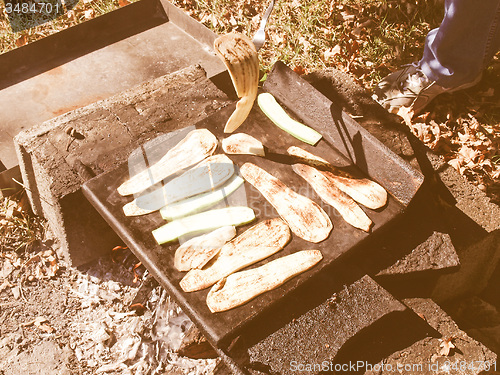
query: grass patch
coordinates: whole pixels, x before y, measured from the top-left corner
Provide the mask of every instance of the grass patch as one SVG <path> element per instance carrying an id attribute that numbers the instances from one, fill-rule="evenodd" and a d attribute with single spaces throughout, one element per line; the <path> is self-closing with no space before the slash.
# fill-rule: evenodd
<path id="1" fill-rule="evenodd" d="M 0 248 L 1 252 L 13 251 L 18 253 L 23 252 L 29 252 L 35 243 L 42 240 L 45 232 L 44 221 L 37 217 L 29 213 L 27 197 L 24 190 L 8 197 L 3 197 L 0 191 Z"/>
<path id="2" fill-rule="evenodd" d="M 107 13 L 129 3 L 137 1 L 137 0 L 84 0 L 71 7 L 63 6 L 64 13 L 56 18 L 30 28 L 34 21 L 32 17 L 28 18 L 24 17 L 20 19 L 12 26 L 10 22 L 5 4 L 5 2 L 0 2 L 0 53 L 4 53 L 53 34 L 91 19 Z"/>
<path id="3" fill-rule="evenodd" d="M 268 40 L 260 52 L 262 70 L 267 71 L 276 61 L 280 60 L 301 71 L 312 71 L 329 67 L 334 67 L 350 72 L 366 85 L 370 86 L 382 76 L 394 70 L 402 64 L 418 60 L 421 54 L 425 37 L 428 31 L 439 24 L 443 15 L 443 5 L 441 0 L 422 1 L 350 0 L 342 0 L 335 2 L 324 0 L 303 2 L 298 0 L 290 1 L 278 0 L 268 23 Z M 258 2 L 219 0 L 212 1 L 174 0 L 174 4 L 186 10 L 193 17 L 218 34 L 238 31 L 251 36 L 258 28 L 261 14 L 263 14 L 269 2 Z"/>
<path id="4" fill-rule="evenodd" d="M 381 77 L 399 66 L 419 59 L 427 31 L 439 24 L 443 14 L 442 0 L 419 1 L 415 0 L 341 0 L 334 2 L 327 0 L 308 1 L 292 0 L 277 0 L 272 14 L 268 22 L 268 41 L 260 52 L 262 70 L 267 72 L 278 59 L 302 71 L 312 71 L 329 67 L 335 67 L 350 72 L 369 87 Z M 257 2 L 246 0 L 172 0 L 174 4 L 183 9 L 190 15 L 218 34 L 236 31 L 252 36 L 259 26 L 260 18 L 268 5 L 267 1 Z M 43 24 L 14 33 L 10 27 L 4 3 L 0 4 L 0 54 L 116 9 L 128 3 L 128 0 L 83 0 L 59 17 Z"/>

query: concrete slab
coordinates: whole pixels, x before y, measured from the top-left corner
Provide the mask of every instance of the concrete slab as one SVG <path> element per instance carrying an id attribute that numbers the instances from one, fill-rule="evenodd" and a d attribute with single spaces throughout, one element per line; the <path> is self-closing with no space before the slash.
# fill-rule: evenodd
<path id="1" fill-rule="evenodd" d="M 248 349 L 248 359 L 247 368 L 265 373 L 280 374 L 317 374 L 347 367 L 346 373 L 359 373 L 363 369 L 356 364 L 359 362 L 376 363 L 386 355 L 432 333 L 432 329 L 426 325 L 424 321 L 410 311 L 369 277 L 365 276 L 333 295 L 322 304 L 298 317 Z"/>
<path id="2" fill-rule="evenodd" d="M 443 270 L 447 270 L 455 268 L 460 265 L 460 261 L 451 240 L 450 235 L 438 232 L 434 232 L 425 241 L 420 244 L 409 254 L 398 260 L 392 265 L 382 270 L 376 274 L 377 277 L 384 276 L 406 275 L 419 272 Z"/>
<path id="3" fill-rule="evenodd" d="M 199 66 L 193 66 L 156 79 L 112 97 L 73 111 L 19 133 L 15 140 L 23 178 L 34 211 L 48 220 L 50 226 L 61 242 L 61 255 L 75 265 L 87 262 L 99 254 L 110 249 L 121 242 L 114 233 L 83 196 L 80 188 L 81 184 L 96 174 L 111 170 L 126 161 L 133 149 L 169 129 L 188 127 L 230 101 L 206 78 L 205 71 Z M 73 140 L 66 131 L 70 126 L 80 135 Z M 157 108 L 154 112 L 143 108 Z"/>
<path id="4" fill-rule="evenodd" d="M 490 334 L 498 331 L 498 312 L 483 301 L 474 299 L 471 306 L 462 304 L 459 308 L 459 318 L 463 319 L 479 313 L 483 318 L 483 322 L 491 328 L 479 331 L 471 329 L 468 335 L 443 309 L 430 299 L 424 298 L 403 299 L 402 304 L 418 317 L 420 327 L 429 327 L 428 335 L 422 338 L 417 338 L 407 346 L 404 345 L 379 361 L 371 361 L 364 358 L 366 352 L 377 352 L 377 346 L 384 345 L 386 337 L 380 335 L 375 345 L 368 340 L 365 346 L 359 344 L 359 339 L 367 340 L 366 332 L 374 328 L 365 328 L 357 333 L 354 337 L 353 355 L 350 362 L 345 362 L 349 357 L 344 356 L 342 361 L 336 357 L 320 363 L 321 370 L 314 370 L 313 366 L 299 368 L 299 361 L 304 364 L 308 363 L 312 365 L 321 359 L 317 352 L 322 353 L 326 348 L 313 346 L 312 341 L 310 346 L 304 346 L 300 356 L 296 358 L 295 343 L 300 347 L 303 333 L 301 329 L 305 325 L 301 317 L 292 322 L 277 335 L 270 335 L 275 339 L 267 344 L 272 347 L 259 346 L 261 351 L 256 356 L 265 357 L 268 350 L 269 363 L 285 362 L 285 370 L 267 365 L 252 365 L 246 369 L 249 374 L 256 375 L 270 374 L 279 375 L 290 373 L 308 374 L 313 373 L 343 373 L 373 375 L 398 374 L 421 374 L 425 375 L 444 374 L 462 375 L 493 374 L 498 361 L 498 354 L 477 340 L 480 338 L 486 342 L 496 339 Z M 341 338 L 345 331 L 337 326 L 333 329 L 327 327 L 333 319 L 327 310 L 318 320 L 310 320 L 311 315 L 305 314 L 308 318 L 307 324 L 326 337 L 339 334 Z M 450 340 L 455 347 L 447 354 L 442 353 L 442 341 Z M 358 318 L 356 314 L 344 317 L 343 324 L 347 326 L 349 321 L 356 324 Z M 335 371 L 335 364 L 350 363 L 352 368 L 346 367 L 347 371 Z M 350 295 L 343 294 L 344 298 L 354 298 L 353 285 L 361 285 L 364 278 L 348 287 L 352 291 Z M 229 375 L 231 372 L 222 366 L 216 374 Z M 336 356 L 343 354 L 352 343 L 348 341 Z M 288 342 L 279 336 L 288 333 Z M 336 293 L 335 300 L 340 301 L 341 293 Z M 291 346 L 286 348 L 279 345 L 283 342 Z M 339 314 L 345 314 L 344 309 L 340 308 Z M 303 360 L 308 356 L 314 359 L 309 363 L 310 358 Z M 395 335 L 393 331 L 385 334 Z M 327 367 L 333 367 L 333 372 Z M 330 308 L 334 305 L 330 302 Z"/>
<path id="5" fill-rule="evenodd" d="M 201 64 L 210 76 L 223 70 L 224 66 L 211 50 L 211 43 L 215 35 L 198 23 L 198 31 L 192 27 L 188 31 L 197 35 L 197 40 L 183 29 L 187 16 L 178 15 L 175 7 L 153 0 L 144 0 L 108 14 L 0 56 L 0 70 L 13 72 L 7 77 L 0 78 L 0 100 L 3 109 L 0 114 L 2 129 L 0 133 L 0 159 L 8 169 L 18 164 L 12 140 L 17 133 L 67 112 L 96 102 L 155 78 L 171 73 L 190 65 Z M 11 67 L 11 60 L 16 60 L 16 65 Z M 24 61 L 20 67 L 19 61 Z"/>
<path id="6" fill-rule="evenodd" d="M 418 197 L 409 208 L 413 215 L 404 225 L 400 225 L 401 234 L 379 242 L 378 251 L 374 250 L 373 256 L 361 261 L 369 274 L 374 275 L 393 264 L 399 259 L 407 255 L 435 231 L 449 235 L 462 266 L 455 272 L 439 276 L 434 273 L 428 273 L 418 280 L 403 284 L 382 284 L 398 297 L 421 295 L 431 296 L 438 301 L 444 301 L 468 294 L 478 293 L 485 288 L 499 263 L 500 255 L 500 206 L 492 203 L 484 193 L 471 184 L 441 158 L 434 154 L 409 132 L 406 126 L 402 125 L 400 119 L 388 113 L 370 97 L 369 93 L 352 79 L 349 75 L 332 68 L 310 74 L 306 77 L 315 87 L 332 100 L 342 105 L 345 110 L 355 116 L 357 122 L 371 132 L 374 136 L 424 174 L 425 181 L 419 192 Z"/>
<path id="7" fill-rule="evenodd" d="M 381 375 L 398 373 L 427 375 L 436 374 L 473 375 L 484 373 L 493 369 L 497 361 L 497 355 L 483 345 L 472 338 L 459 328 L 453 320 L 432 300 L 416 298 L 402 301 L 423 319 L 439 333 L 439 337 L 430 337 L 417 341 L 412 345 L 391 355 L 378 363 L 369 371 L 365 372 L 366 375 Z M 454 346 L 447 355 L 440 353 L 443 340 L 450 340 Z"/>

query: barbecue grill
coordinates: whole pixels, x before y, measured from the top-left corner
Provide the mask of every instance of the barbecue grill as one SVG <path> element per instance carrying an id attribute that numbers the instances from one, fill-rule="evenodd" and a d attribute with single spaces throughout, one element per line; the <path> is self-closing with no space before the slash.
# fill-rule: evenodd
<path id="1" fill-rule="evenodd" d="M 323 134 L 323 140 L 310 150 L 339 166 L 368 176 L 382 185 L 389 193 L 388 205 L 378 210 L 369 210 L 368 214 L 374 223 L 372 232 L 366 233 L 347 224 L 339 217 L 331 214 L 334 228 L 328 239 L 318 244 L 312 244 L 294 236 L 290 244 L 277 254 L 256 264 L 258 266 L 277 258 L 302 249 L 315 248 L 321 250 L 324 258 L 318 265 L 274 290 L 266 293 L 239 307 L 222 313 L 210 313 L 205 301 L 208 290 L 184 293 L 178 284 L 184 274 L 173 267 L 173 258 L 177 244 L 157 245 L 150 232 L 164 223 L 158 212 L 138 217 L 125 217 L 121 207 L 132 199 L 118 195 L 116 188 L 129 177 L 129 165 L 125 163 L 116 169 L 96 177 L 84 184 L 84 193 L 94 206 L 159 282 L 163 286 L 204 333 L 212 344 L 223 351 L 229 349 L 231 342 L 268 312 L 287 299 L 302 293 L 308 293 L 307 285 L 311 286 L 331 272 L 344 256 L 369 251 L 371 240 L 387 232 L 392 224 L 400 218 L 423 182 L 422 175 L 382 144 L 334 104 L 282 63 L 277 62 L 261 90 L 271 93 L 296 117 Z M 287 164 L 286 148 L 293 145 L 305 148 L 304 144 L 280 130 L 255 106 L 247 120 L 238 130 L 254 136 L 272 149 L 271 157 L 267 158 L 245 155 L 229 155 L 237 166 L 249 161 L 262 167 L 297 191 L 306 191 L 306 183 L 291 170 L 291 166 Z M 224 139 L 223 126 L 235 107 L 231 104 L 194 125 L 198 128 L 207 128 L 220 139 Z M 259 213 L 258 221 L 279 216 L 276 212 L 255 189 L 246 183 L 246 194 L 249 206 Z M 333 213 L 331 209 L 311 193 L 311 197 L 328 212 Z M 239 230 L 248 228 L 250 224 Z"/>
<path id="2" fill-rule="evenodd" d="M 252 135 L 259 139 L 272 151 L 267 158 L 239 155 L 230 156 L 237 166 L 249 161 L 261 166 L 294 189 L 304 190 L 305 182 L 292 172 L 285 151 L 290 146 L 303 147 L 341 167 L 371 178 L 383 186 L 390 193 L 387 206 L 375 211 L 367 211 L 374 224 L 371 233 L 365 233 L 348 225 L 312 192 L 310 197 L 323 207 L 333 217 L 334 229 L 328 239 L 317 245 L 308 243 L 296 237 L 283 251 L 255 265 L 255 267 L 300 249 L 319 248 L 325 257 L 316 267 L 296 277 L 277 289 L 259 296 L 246 304 L 226 312 L 213 314 L 208 309 L 205 302 L 207 290 L 187 294 L 178 287 L 183 274 L 173 268 L 173 256 L 176 245 L 157 245 L 150 232 L 164 223 L 158 213 L 132 218 L 123 216 L 122 206 L 130 200 L 117 194 L 116 188 L 129 177 L 129 167 L 125 163 L 86 182 L 83 186 L 83 193 L 99 213 L 130 248 L 160 284 L 164 287 L 202 331 L 214 347 L 234 372 L 243 371 L 244 365 L 239 357 L 249 347 L 281 327 L 287 319 L 306 313 L 335 294 L 340 286 L 356 280 L 364 274 L 352 264 L 352 258 L 370 251 L 378 239 L 388 234 L 401 221 L 423 182 L 423 176 L 385 146 L 334 103 L 282 63 L 277 62 L 260 91 L 271 93 L 295 117 L 323 134 L 323 138 L 315 148 L 309 148 L 276 127 L 255 106 L 247 120 L 238 130 Z M 207 30 L 167 2 L 152 0 L 143 0 L 75 28 L 59 41 L 69 48 L 66 56 L 45 60 L 34 70 L 35 61 L 43 54 L 44 46 L 39 44 L 37 53 L 23 55 L 22 48 L 15 54 L 26 57 L 23 64 L 14 68 L 14 56 L 1 60 L 3 66 L 15 73 L 2 81 L 2 88 L 21 82 L 28 91 L 30 78 L 37 80 L 36 84 L 45 83 L 67 85 L 67 81 L 53 80 L 47 72 L 65 62 L 74 61 L 77 69 L 79 58 L 85 59 L 88 53 L 102 50 L 96 61 L 108 61 L 116 58 L 123 59 L 123 47 L 115 47 L 125 38 L 136 38 L 135 44 L 146 43 L 148 31 L 156 30 L 176 47 L 185 46 L 162 54 L 158 51 L 141 51 L 140 74 L 136 74 L 129 84 L 133 85 L 147 78 L 164 74 L 192 64 L 201 64 L 213 82 L 230 96 L 234 95 L 230 79 L 223 66 L 209 49 L 216 36 Z M 49 112 L 43 109 L 31 115 L 39 121 L 94 101 L 111 93 L 105 84 L 98 84 L 83 97 L 71 98 L 73 102 L 58 102 L 55 97 L 50 100 Z M 191 126 L 209 129 L 220 140 L 224 137 L 223 126 L 234 109 L 234 104 L 221 109 Z M 259 193 L 246 183 L 248 203 L 260 213 L 258 221 L 278 216 Z M 118 66 L 115 76 L 125 76 L 137 67 L 133 64 Z M 155 44 L 151 49 L 162 48 L 160 38 L 153 38 Z M 91 31 L 89 38 L 78 43 L 79 37 Z M 53 50 L 58 43 L 51 43 L 56 36 L 45 43 Z M 117 92 L 125 88 L 116 82 L 112 90 Z M 100 41 L 96 36 L 104 33 L 110 35 Z M 12 109 L 5 116 L 10 120 L 16 109 Z M 286 314 L 275 314 L 282 307 L 286 307 Z M 138 13 L 143 17 L 136 22 L 131 22 Z M 111 31 L 116 24 L 125 25 L 120 29 Z M 8 96 L 8 90 L 3 90 L 2 95 Z M 158 64 L 159 58 L 166 63 Z M 172 132 L 183 129 L 171 128 Z M 297 301 L 310 301 L 302 304 Z"/>

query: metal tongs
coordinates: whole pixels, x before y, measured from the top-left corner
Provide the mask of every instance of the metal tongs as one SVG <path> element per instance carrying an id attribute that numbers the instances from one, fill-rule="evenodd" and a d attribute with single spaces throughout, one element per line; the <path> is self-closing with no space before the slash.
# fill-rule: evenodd
<path id="1" fill-rule="evenodd" d="M 273 9 L 274 4 L 274 0 L 271 0 L 271 1 L 261 21 L 259 29 L 256 32 L 252 41 L 258 51 L 263 45 L 265 42 L 265 30 L 267 22 L 268 19 Z"/>

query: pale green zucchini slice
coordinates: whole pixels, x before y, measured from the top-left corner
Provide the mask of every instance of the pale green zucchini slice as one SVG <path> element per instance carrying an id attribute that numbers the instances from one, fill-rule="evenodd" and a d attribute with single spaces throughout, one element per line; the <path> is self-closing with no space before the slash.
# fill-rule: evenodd
<path id="1" fill-rule="evenodd" d="M 124 206 L 123 210 L 126 216 L 134 216 L 141 215 L 156 211 L 167 205 L 217 188 L 227 181 L 233 175 L 235 170 L 233 162 L 225 154 L 211 156 L 178 177 L 173 179 L 161 187 L 151 192 L 138 197 Z"/>
<path id="2" fill-rule="evenodd" d="M 165 220 L 173 220 L 200 212 L 213 206 L 226 198 L 240 187 L 244 182 L 243 178 L 237 175 L 233 175 L 227 182 L 226 184 L 213 191 L 197 195 L 161 208 L 160 213 Z"/>
<path id="3" fill-rule="evenodd" d="M 276 100 L 272 94 L 268 93 L 260 93 L 257 100 L 259 106 L 266 116 L 277 126 L 291 135 L 300 140 L 311 145 L 316 145 L 322 137 L 320 133 L 313 129 L 291 118 Z"/>
<path id="4" fill-rule="evenodd" d="M 252 208 L 241 206 L 230 207 L 202 212 L 197 214 L 172 221 L 152 231 L 154 237 L 158 244 L 161 244 L 173 241 L 185 235 L 213 230 L 220 227 L 232 225 L 237 226 L 248 223 L 255 219 L 255 215 Z"/>

